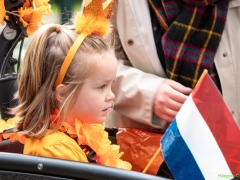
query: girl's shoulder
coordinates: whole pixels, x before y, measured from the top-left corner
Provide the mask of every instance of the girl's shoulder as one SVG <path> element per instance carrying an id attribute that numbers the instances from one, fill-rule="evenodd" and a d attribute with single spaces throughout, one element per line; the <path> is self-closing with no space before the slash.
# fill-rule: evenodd
<path id="1" fill-rule="evenodd" d="M 63 159 L 80 161 L 84 162 L 88 162 L 87 158 L 84 152 L 77 143 L 76 141 L 66 134 L 62 132 L 58 131 L 55 132 L 47 135 L 41 138 L 26 138 L 24 146 L 24 154 L 28 154 L 47 157 L 58 158 Z"/>

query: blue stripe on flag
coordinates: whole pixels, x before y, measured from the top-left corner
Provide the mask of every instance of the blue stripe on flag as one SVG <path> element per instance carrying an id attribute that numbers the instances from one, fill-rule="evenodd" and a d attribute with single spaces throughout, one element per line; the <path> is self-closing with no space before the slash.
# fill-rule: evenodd
<path id="1" fill-rule="evenodd" d="M 176 180 L 181 179 L 191 179 L 204 180 L 203 174 L 201 172 L 193 156 L 182 137 L 177 127 L 176 118 L 171 124 L 168 129 L 165 133 L 161 141 L 161 143 L 162 153 L 169 168 L 174 176 Z"/>

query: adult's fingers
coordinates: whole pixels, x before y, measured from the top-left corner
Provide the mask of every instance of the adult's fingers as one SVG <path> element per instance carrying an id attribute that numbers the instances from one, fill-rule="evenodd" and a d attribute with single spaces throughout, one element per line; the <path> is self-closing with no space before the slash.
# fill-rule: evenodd
<path id="1" fill-rule="evenodd" d="M 187 98 L 187 95 L 185 94 L 189 94 L 191 91 L 191 89 L 183 86 L 180 84 L 171 80 L 166 80 L 160 87 L 155 98 L 153 110 L 156 115 L 157 115 L 161 118 L 167 121 L 172 121 L 175 117 L 177 113 L 180 109 Z"/>
<path id="2" fill-rule="evenodd" d="M 181 103 L 184 103 L 188 95 L 191 93 L 192 89 L 184 86 L 177 82 L 170 80 L 168 83 L 168 84 L 171 88 L 171 91 L 169 91 L 169 98 L 170 98 L 174 101 Z"/>

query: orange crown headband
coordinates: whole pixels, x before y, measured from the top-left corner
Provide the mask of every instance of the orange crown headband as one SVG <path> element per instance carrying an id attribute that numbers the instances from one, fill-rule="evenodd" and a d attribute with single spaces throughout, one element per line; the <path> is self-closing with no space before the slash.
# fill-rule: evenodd
<path id="1" fill-rule="evenodd" d="M 108 0 L 103 3 L 102 4 L 102 0 L 85 0 L 87 1 L 83 1 L 82 8 L 82 13 L 78 14 L 77 16 L 75 25 L 76 31 L 79 35 L 72 46 L 71 47 L 61 67 L 54 85 L 54 89 L 55 88 L 60 84 L 62 83 L 66 73 L 77 51 L 81 44 L 88 35 L 95 33 L 100 36 L 105 36 L 109 31 L 110 23 L 109 19 L 111 15 L 112 9 L 114 4 L 114 0 Z"/>

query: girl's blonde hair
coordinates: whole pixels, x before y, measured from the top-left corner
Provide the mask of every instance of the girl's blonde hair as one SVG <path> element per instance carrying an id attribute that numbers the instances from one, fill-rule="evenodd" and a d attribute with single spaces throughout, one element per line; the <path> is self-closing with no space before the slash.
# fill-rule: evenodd
<path id="1" fill-rule="evenodd" d="M 54 108 L 60 109 L 59 119 L 56 126 L 51 130 L 56 131 L 64 120 L 67 112 L 71 107 L 75 101 L 75 97 L 84 82 L 96 69 L 98 62 L 105 53 L 114 53 L 114 48 L 113 48 L 110 36 L 102 37 L 95 35 L 91 35 L 86 38 L 80 46 L 67 72 L 63 81 L 64 87 L 61 93 L 67 93 L 69 96 L 62 107 L 55 98 L 54 84 L 61 66 L 70 48 L 76 39 L 78 35 L 70 26 L 64 25 L 62 26 L 54 24 L 48 24 L 43 26 L 33 34 L 25 55 L 23 68 L 19 76 L 18 83 L 18 91 L 14 97 L 19 99 L 19 105 L 10 111 L 21 118 L 18 128 L 25 136 L 40 138 L 45 135 L 51 123 L 50 116 Z M 58 32 L 58 27 L 61 30 Z M 78 60 L 76 57 L 77 54 Z"/>

